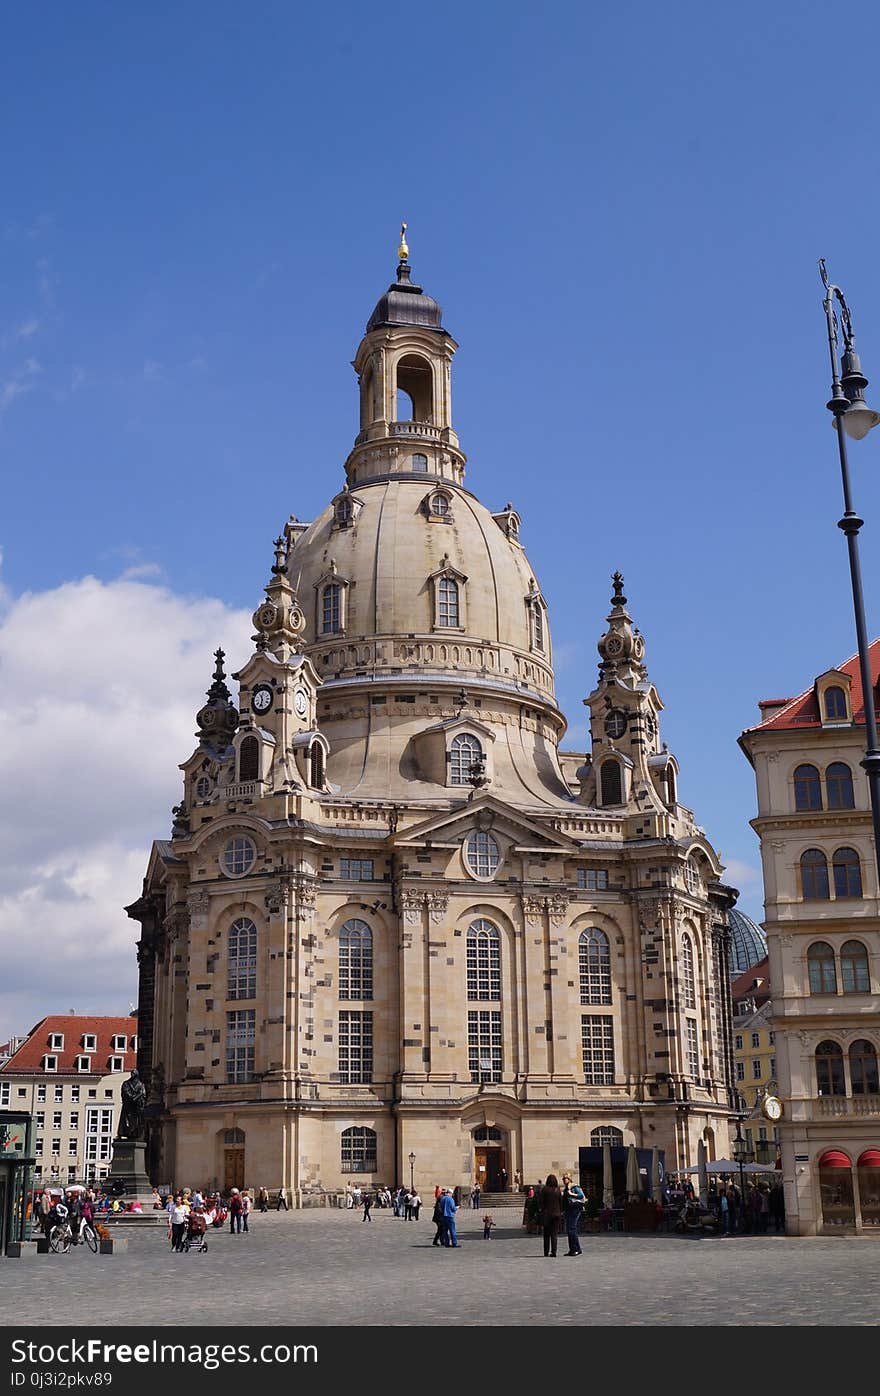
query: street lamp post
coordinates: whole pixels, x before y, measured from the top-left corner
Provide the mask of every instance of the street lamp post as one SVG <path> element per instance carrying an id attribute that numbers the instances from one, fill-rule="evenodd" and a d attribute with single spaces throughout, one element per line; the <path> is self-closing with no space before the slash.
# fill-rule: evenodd
<path id="1" fill-rule="evenodd" d="M 878 739 L 858 545 L 858 534 L 864 522 L 854 511 L 852 504 L 846 442 L 846 435 L 860 441 L 880 420 L 880 414 L 871 410 L 863 398 L 868 381 L 862 372 L 859 357 L 855 351 L 851 314 L 842 290 L 828 281 L 824 259 L 819 262 L 821 278 L 827 291 L 824 300 L 832 374 L 832 395 L 826 407 L 832 412 L 838 443 L 845 511 L 838 524 L 847 538 L 866 730 L 866 753 L 860 764 L 866 771 L 870 794 L 877 868 L 880 879 L 880 749 Z M 839 305 L 844 348 L 842 359 L 838 364 L 838 324 L 834 304 L 835 298 Z"/>
<path id="2" fill-rule="evenodd" d="M 745 1230 L 745 1214 L 746 1198 L 744 1184 L 744 1164 L 751 1159 L 751 1151 L 741 1132 L 741 1116 L 737 1121 L 736 1134 L 733 1145 L 733 1161 L 739 1164 L 740 1182 L 740 1202 L 742 1222 Z"/>
<path id="3" fill-rule="evenodd" d="M 411 1185 L 410 1190 L 412 1194 L 414 1191 L 414 1165 L 416 1157 L 414 1152 L 410 1152 L 409 1157 L 411 1180 Z"/>

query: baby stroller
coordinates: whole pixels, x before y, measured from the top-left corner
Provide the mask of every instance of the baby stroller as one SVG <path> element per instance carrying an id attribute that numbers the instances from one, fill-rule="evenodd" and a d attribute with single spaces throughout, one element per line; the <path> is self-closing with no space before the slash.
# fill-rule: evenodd
<path id="1" fill-rule="evenodd" d="M 193 1208 L 187 1217 L 186 1230 L 182 1247 L 186 1251 L 194 1250 L 204 1252 L 208 1251 L 208 1245 L 206 1237 L 207 1227 L 207 1222 L 203 1213 Z"/>
<path id="2" fill-rule="evenodd" d="M 214 1211 L 211 1225 L 216 1228 L 223 1228 L 228 1217 L 228 1209 L 221 1204 L 218 1204 Z"/>

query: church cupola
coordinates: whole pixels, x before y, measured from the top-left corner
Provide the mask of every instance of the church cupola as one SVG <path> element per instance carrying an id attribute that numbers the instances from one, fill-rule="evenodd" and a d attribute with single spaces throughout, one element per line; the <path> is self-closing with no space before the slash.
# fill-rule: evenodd
<path id="1" fill-rule="evenodd" d="M 398 253 L 397 278 L 379 300 L 367 325 L 353 365 L 358 375 L 360 395 L 360 431 L 345 467 L 349 486 L 392 475 L 438 476 L 460 484 L 466 462 L 451 423 L 451 360 L 458 346 L 442 325 L 442 312 L 439 304 L 412 281 L 404 223 Z"/>
<path id="2" fill-rule="evenodd" d="M 609 627 L 600 639 L 597 646 L 600 657 L 599 674 L 600 680 L 614 678 L 639 682 L 647 677 L 644 659 L 644 640 L 637 628 L 633 627 L 632 619 L 627 610 L 627 599 L 623 592 L 623 575 L 616 571 L 613 575 L 613 595 L 611 601 L 612 609 L 607 618 Z"/>
<path id="3" fill-rule="evenodd" d="M 216 661 L 212 684 L 207 693 L 208 702 L 201 708 L 196 717 L 200 747 L 220 758 L 226 752 L 239 725 L 239 713 L 232 702 L 223 667 L 224 651 L 220 648 L 214 653 Z"/>

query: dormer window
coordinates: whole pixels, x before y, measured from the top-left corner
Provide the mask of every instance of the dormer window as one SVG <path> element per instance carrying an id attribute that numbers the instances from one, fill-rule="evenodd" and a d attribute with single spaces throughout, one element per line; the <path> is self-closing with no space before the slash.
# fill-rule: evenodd
<path id="1" fill-rule="evenodd" d="M 482 761 L 484 756 L 482 746 L 476 737 L 468 733 L 460 733 L 452 741 L 449 753 L 449 783 L 453 785 L 466 785 L 470 783 L 472 767 Z"/>
<path id="2" fill-rule="evenodd" d="M 447 497 L 442 494 L 435 494 L 432 498 L 430 503 L 431 513 L 438 516 L 446 516 L 449 512 L 449 502 Z"/>
<path id="3" fill-rule="evenodd" d="M 442 577 L 438 584 L 438 613 L 437 622 L 439 627 L 458 627 L 460 622 L 459 591 L 458 583 L 452 578 Z"/>
<path id="4" fill-rule="evenodd" d="M 48 1045 L 51 1049 L 58 1050 L 63 1050 L 64 1044 L 64 1035 L 60 1033 L 49 1033 Z"/>
<path id="5" fill-rule="evenodd" d="M 47 1072 L 53 1072 L 57 1071 L 57 1066 L 58 1060 L 56 1055 L 47 1054 L 43 1056 L 42 1063 L 42 1069 Z"/>
<path id="6" fill-rule="evenodd" d="M 89 1056 L 83 1055 L 76 1056 L 76 1071 L 83 1073 L 88 1073 L 91 1069 L 91 1060 Z"/>
<path id="7" fill-rule="evenodd" d="M 81 1043 L 84 1050 L 87 1051 L 92 1051 L 96 1050 L 97 1044 L 97 1039 L 95 1034 L 89 1034 L 87 1033 L 82 1035 Z"/>
<path id="8" fill-rule="evenodd" d="M 341 627 L 341 586 L 337 583 L 330 583 L 324 587 L 322 595 L 321 620 L 321 634 L 327 634 L 339 633 Z"/>
<path id="9" fill-rule="evenodd" d="M 348 527 L 352 523 L 354 511 L 352 502 L 350 496 L 344 496 L 336 502 L 334 514 L 335 521 L 338 527 Z"/>
<path id="10" fill-rule="evenodd" d="M 124 1057 L 112 1055 L 108 1058 L 109 1072 L 122 1072 L 124 1069 Z"/>
<path id="11" fill-rule="evenodd" d="M 112 1049 L 115 1051 L 125 1052 L 128 1038 L 125 1035 L 114 1035 L 112 1039 Z"/>
<path id="12" fill-rule="evenodd" d="M 615 806 L 623 803 L 621 766 L 617 760 L 610 759 L 603 762 L 600 769 L 601 791 L 601 805 L 606 806 Z"/>
<path id="13" fill-rule="evenodd" d="M 847 720 L 847 709 L 846 696 L 843 689 L 837 686 L 831 686 L 824 691 L 824 715 L 826 720 Z"/>

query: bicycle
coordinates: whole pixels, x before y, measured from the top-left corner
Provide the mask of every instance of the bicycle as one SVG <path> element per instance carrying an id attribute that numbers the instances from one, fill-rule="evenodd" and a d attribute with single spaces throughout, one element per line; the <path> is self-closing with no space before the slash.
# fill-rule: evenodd
<path id="1" fill-rule="evenodd" d="M 49 1245 L 52 1252 L 58 1254 L 68 1254 L 72 1245 L 86 1244 L 93 1253 L 97 1253 L 99 1244 L 97 1233 L 90 1223 L 83 1221 L 78 1236 L 74 1234 L 68 1221 L 54 1225 L 49 1234 Z"/>

